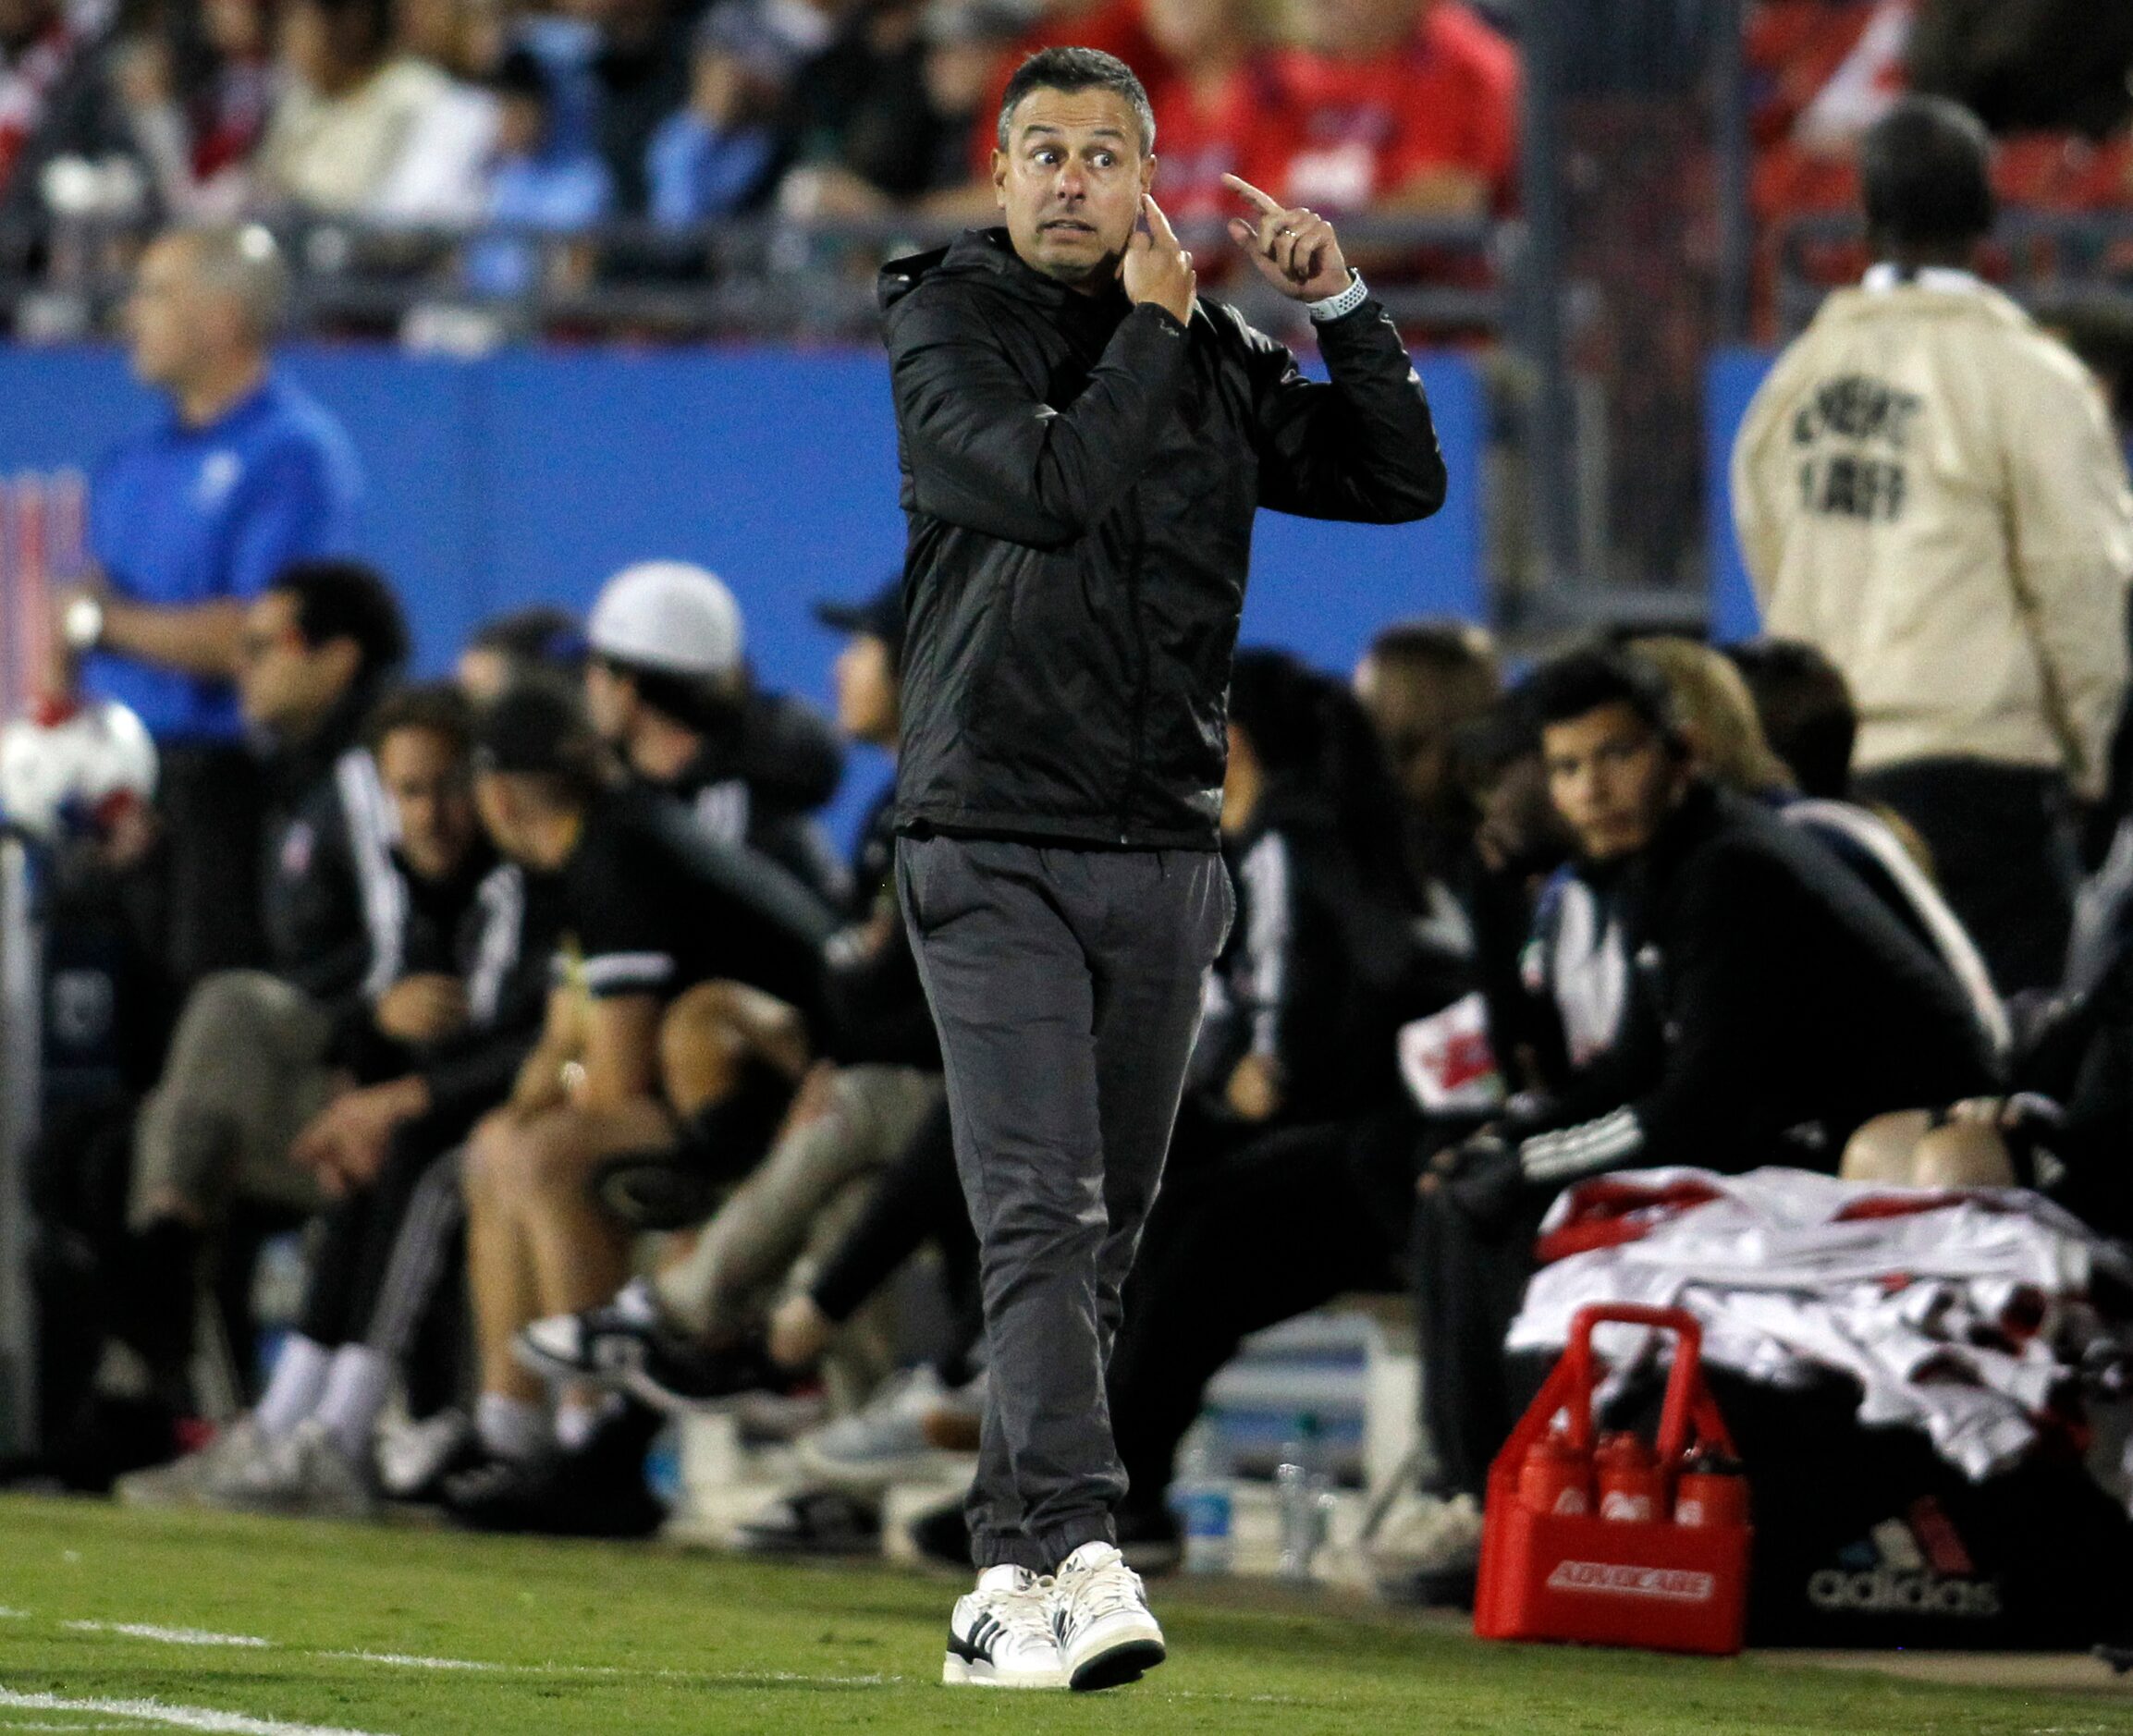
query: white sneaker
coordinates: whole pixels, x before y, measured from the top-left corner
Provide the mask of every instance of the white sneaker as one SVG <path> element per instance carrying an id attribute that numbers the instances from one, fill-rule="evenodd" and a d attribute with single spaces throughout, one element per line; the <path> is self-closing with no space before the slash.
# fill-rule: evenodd
<path id="1" fill-rule="evenodd" d="M 811 1478 L 848 1489 L 875 1489 L 927 1476 L 942 1463 L 941 1456 L 926 1438 L 926 1420 L 947 1395 L 933 1366 L 922 1364 L 889 1378 L 859 1411 L 805 1434 L 794 1443 L 802 1470 Z"/>
<path id="2" fill-rule="evenodd" d="M 307 1418 L 226 1481 L 202 1494 L 203 1505 L 242 1510 L 342 1518 L 368 1518 L 377 1505 L 367 1467 L 345 1452 L 329 1430 L 317 1418 Z"/>
<path id="3" fill-rule="evenodd" d="M 1052 1622 L 1063 1668 L 1072 1688 L 1087 1693 L 1129 1682 L 1165 1661 L 1166 1648 L 1161 1630 L 1146 1605 L 1142 1583 L 1112 1545 L 1092 1541 L 1080 1547 L 1059 1567 L 1052 1584 Z"/>
<path id="4" fill-rule="evenodd" d="M 1373 1561 L 1419 1573 L 1440 1573 L 1473 1568 L 1477 1563 L 1483 1527 L 1481 1507 L 1470 1494 L 1461 1494 L 1447 1498 L 1423 1493 L 1410 1493 L 1400 1498 L 1385 1515 L 1368 1542 Z"/>
<path id="5" fill-rule="evenodd" d="M 944 1684 L 1025 1689 L 1060 1689 L 1067 1683 L 1055 1637 L 1051 1583 L 1012 1564 L 1000 1564 L 981 1573 L 975 1590 L 959 1598 L 952 1611 L 942 1680 Z"/>
<path id="6" fill-rule="evenodd" d="M 1381 1594 L 1393 1601 L 1432 1604 L 1453 1602 L 1467 1595 L 1479 1560 L 1483 1526 L 1482 1507 L 1469 1493 L 1448 1498 L 1411 1491 L 1397 1498 L 1364 1543 L 1368 1566 Z"/>
<path id="7" fill-rule="evenodd" d="M 196 1507 L 217 1492 L 267 1449 L 269 1443 L 249 1413 L 224 1426 L 208 1444 L 167 1464 L 128 1473 L 116 1479 L 113 1491 L 122 1505 L 153 1508 Z"/>

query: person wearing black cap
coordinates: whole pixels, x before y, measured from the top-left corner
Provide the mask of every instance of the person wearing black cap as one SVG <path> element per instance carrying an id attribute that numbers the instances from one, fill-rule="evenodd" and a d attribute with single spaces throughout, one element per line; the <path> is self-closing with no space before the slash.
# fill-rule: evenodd
<path id="1" fill-rule="evenodd" d="M 477 1425 L 492 1461 L 447 1485 L 447 1501 L 469 1522 L 507 1527 L 630 1530 L 648 1522 L 635 1467 L 644 1437 L 601 1430 L 615 1411 L 597 1397 L 566 1391 L 558 1410 L 552 1455 L 539 1380 L 518 1364 L 512 1339 L 532 1318 L 584 1308 L 613 1292 L 624 1275 L 628 1240 L 586 1186 L 603 1158 L 673 1143 L 677 1115 L 697 1111 L 719 1087 L 698 1070 L 680 1090 L 668 1033 L 686 996 L 717 994 L 797 1075 L 821 1016 L 820 956 L 831 924 L 815 899 L 767 858 L 710 838 L 668 798 L 622 786 L 609 755 L 568 693 L 533 685 L 507 693 L 480 720 L 474 791 L 483 820 L 499 849 L 533 873 L 554 877 L 566 942 L 546 1026 L 507 1105 L 483 1120 L 467 1148 L 465 1187 L 482 1386 Z"/>
<path id="2" fill-rule="evenodd" d="M 826 1021 L 818 1061 L 778 1140 L 679 1258 L 596 1307 L 536 1322 L 521 1336 L 521 1356 L 554 1377 L 655 1390 L 674 1403 L 705 1399 L 775 1375 L 751 1350 L 762 1312 L 807 1251 L 831 1247 L 864 1206 L 876 1178 L 897 1158 L 939 1098 L 938 1042 L 898 909 L 892 877 L 894 780 L 873 805 L 853 862 L 856 897 L 825 952 Z M 900 581 L 893 580 L 863 603 L 820 603 L 815 617 L 850 636 L 836 666 L 839 725 L 851 740 L 894 752 L 899 717 L 897 668 L 902 636 Z M 862 1377 L 886 1372 L 882 1347 L 863 1331 L 851 1338 Z"/>

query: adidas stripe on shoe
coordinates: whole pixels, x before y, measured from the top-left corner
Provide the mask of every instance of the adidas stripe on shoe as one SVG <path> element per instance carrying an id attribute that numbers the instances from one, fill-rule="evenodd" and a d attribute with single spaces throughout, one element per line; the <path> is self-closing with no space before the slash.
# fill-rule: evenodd
<path id="1" fill-rule="evenodd" d="M 1058 1690 L 1067 1684 L 1053 1631 L 1051 1584 L 1019 1567 L 1003 1563 L 985 1571 L 974 1591 L 958 1599 L 951 1615 L 942 1681 L 948 1685 Z"/>
<path id="2" fill-rule="evenodd" d="M 1119 1550 L 1107 1543 L 1090 1542 L 1076 1549 L 1060 1567 L 1052 1583 L 1052 1621 L 1063 1669 L 1072 1688 L 1086 1693 L 1129 1683 L 1164 1661 L 1167 1652 L 1160 1627 L 1147 1607 L 1141 1580 L 1126 1564 Z"/>

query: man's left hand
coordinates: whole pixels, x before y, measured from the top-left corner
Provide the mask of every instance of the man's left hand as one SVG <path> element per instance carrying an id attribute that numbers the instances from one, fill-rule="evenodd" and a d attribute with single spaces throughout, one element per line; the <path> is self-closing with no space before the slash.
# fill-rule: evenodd
<path id="1" fill-rule="evenodd" d="M 1235 175 L 1225 174 L 1221 179 L 1254 208 L 1251 218 L 1232 217 L 1228 231 L 1263 277 L 1292 299 L 1306 302 L 1327 300 L 1349 287 L 1350 271 L 1330 222 L 1306 208 L 1286 208 L 1269 195 Z"/>

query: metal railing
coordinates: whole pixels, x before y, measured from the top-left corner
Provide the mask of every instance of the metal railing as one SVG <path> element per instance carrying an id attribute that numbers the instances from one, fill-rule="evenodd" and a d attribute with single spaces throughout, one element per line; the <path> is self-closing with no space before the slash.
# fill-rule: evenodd
<path id="1" fill-rule="evenodd" d="M 950 240 L 967 223 L 911 214 L 804 222 L 758 216 L 682 231 L 617 223 L 570 235 L 505 226 L 469 230 L 406 227 L 311 216 L 271 223 L 293 267 L 292 326 L 301 332 L 402 336 L 443 347 L 476 348 L 531 336 L 619 335 L 647 340 L 872 341 L 876 329 L 874 278 L 883 262 Z M 1370 268 L 1374 287 L 1403 327 L 1422 335 L 1494 335 L 1501 327 L 1508 226 L 1484 219 L 1367 217 L 1341 223 L 1344 249 Z M 140 225 L 98 219 L 68 221 L 53 232 L 42 271 L 0 277 L 0 307 L 17 337 L 32 341 L 83 337 L 109 328 L 146 232 Z M 1275 332 L 1301 330 L 1302 312 L 1239 264 L 1208 287 Z M 468 273 L 469 259 L 508 250 L 513 287 L 484 291 Z M 1209 262 L 1234 251 L 1219 224 L 1180 225 L 1184 242 Z"/>
<path id="2" fill-rule="evenodd" d="M 2004 211 L 1983 252 L 1989 276 L 2043 318 L 2090 311 L 2107 312 L 2133 321 L 2133 210 L 2062 213 L 2012 207 Z M 1774 313 L 1781 335 L 1789 338 L 1806 325 L 1830 289 L 1849 278 L 1851 269 L 1866 257 L 1863 219 L 1850 214 L 1819 214 L 1796 217 L 1782 225 L 1775 234 Z"/>

